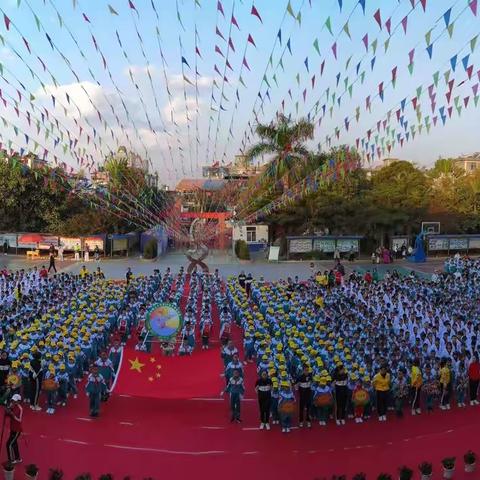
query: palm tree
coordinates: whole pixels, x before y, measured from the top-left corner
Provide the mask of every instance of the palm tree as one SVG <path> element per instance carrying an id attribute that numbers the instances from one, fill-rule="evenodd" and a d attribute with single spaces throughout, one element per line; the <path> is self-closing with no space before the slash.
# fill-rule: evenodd
<path id="1" fill-rule="evenodd" d="M 309 152 L 303 143 L 308 140 L 313 138 L 314 130 L 314 125 L 305 119 L 301 119 L 297 122 L 293 122 L 283 114 L 277 115 L 277 123 L 263 124 L 258 124 L 256 128 L 256 133 L 260 138 L 260 142 L 252 146 L 246 153 L 246 157 L 251 160 L 261 155 L 268 154 L 272 154 L 273 158 L 268 162 L 265 169 L 262 174 L 262 180 L 266 182 L 277 182 L 282 181 L 287 188 L 293 183 L 298 180 L 298 167 L 304 164 L 309 156 Z"/>

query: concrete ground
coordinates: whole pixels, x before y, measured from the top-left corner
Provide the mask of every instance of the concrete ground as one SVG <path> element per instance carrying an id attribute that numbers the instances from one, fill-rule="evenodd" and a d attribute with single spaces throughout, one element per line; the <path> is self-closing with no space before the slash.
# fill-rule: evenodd
<path id="1" fill-rule="evenodd" d="M 217 267 L 223 277 L 239 274 L 243 270 L 246 274 L 250 273 L 255 277 L 264 276 L 265 280 L 271 281 L 298 275 L 300 280 L 308 278 L 310 274 L 310 261 L 292 261 L 270 262 L 262 258 L 257 258 L 253 261 L 241 261 L 232 257 L 230 253 L 214 252 L 205 260 L 212 273 Z M 127 267 L 131 267 L 134 274 L 139 275 L 152 273 L 155 268 L 164 271 L 168 266 L 175 272 L 182 266 L 187 269 L 189 262 L 183 253 L 170 253 L 163 257 L 155 260 L 145 260 L 138 257 L 116 258 L 102 258 L 99 265 L 107 278 L 124 278 Z M 429 259 L 425 264 L 416 264 L 401 260 L 389 265 L 372 265 L 368 259 L 355 261 L 354 263 L 344 262 L 347 273 L 354 269 L 363 273 L 367 270 L 376 267 L 381 277 L 388 270 L 397 269 L 401 275 L 406 275 L 413 269 L 420 274 L 429 276 L 436 269 L 443 269 L 444 258 Z M 13 270 L 30 268 L 35 265 L 39 268 L 44 265 L 48 267 L 48 259 L 32 260 L 27 260 L 25 256 L 7 255 L 9 256 L 0 256 L 0 268 L 6 267 Z M 94 260 L 87 263 L 67 260 L 63 262 L 57 262 L 57 267 L 59 271 L 73 272 L 77 273 L 84 264 L 92 272 L 97 266 Z M 326 270 L 333 267 L 333 260 L 314 261 L 316 270 Z"/>

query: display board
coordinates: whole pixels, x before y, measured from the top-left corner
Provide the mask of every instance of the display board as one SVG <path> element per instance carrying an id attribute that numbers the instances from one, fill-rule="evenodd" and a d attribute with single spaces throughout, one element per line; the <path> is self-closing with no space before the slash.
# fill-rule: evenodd
<path id="1" fill-rule="evenodd" d="M 280 246 L 271 246 L 269 249 L 269 255 L 268 260 L 271 261 L 278 261 L 279 259 Z"/>
<path id="2" fill-rule="evenodd" d="M 337 239 L 337 247 L 340 252 L 349 252 L 352 248 L 353 246 L 353 251 L 358 252 L 359 250 L 359 241 L 356 239 Z"/>
<path id="3" fill-rule="evenodd" d="M 335 239 L 329 239 L 315 238 L 314 241 L 313 246 L 313 250 L 326 253 L 333 253 L 335 250 Z"/>
<path id="4" fill-rule="evenodd" d="M 17 235 L 15 234 L 0 234 L 0 248 L 3 248 L 3 245 L 6 240 L 8 244 L 9 249 L 10 248 L 15 248 L 17 245 Z"/>
<path id="5" fill-rule="evenodd" d="M 292 253 L 302 253 L 311 252 L 312 250 L 312 240 L 311 238 L 307 238 L 305 239 L 291 239 L 290 241 L 289 248 L 289 252 Z"/>
<path id="6" fill-rule="evenodd" d="M 467 250 L 469 247 L 469 243 L 467 238 L 453 238 L 449 239 L 449 249 L 452 250 Z"/>
<path id="7" fill-rule="evenodd" d="M 429 250 L 433 251 L 448 250 L 449 248 L 449 239 L 447 238 L 429 238 L 428 242 Z"/>
<path id="8" fill-rule="evenodd" d="M 404 237 L 393 238 L 391 243 L 392 249 L 396 246 L 399 252 L 404 244 L 407 248 L 408 247 L 409 239 L 410 238 L 406 236 Z"/>
<path id="9" fill-rule="evenodd" d="M 470 238 L 469 241 L 469 249 L 480 249 L 480 238 L 476 237 L 478 238 Z"/>

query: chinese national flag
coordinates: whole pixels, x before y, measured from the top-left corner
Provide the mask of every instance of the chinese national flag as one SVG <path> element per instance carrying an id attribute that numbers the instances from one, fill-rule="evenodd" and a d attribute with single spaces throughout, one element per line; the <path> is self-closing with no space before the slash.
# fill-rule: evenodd
<path id="1" fill-rule="evenodd" d="M 165 357 L 158 353 L 148 353 L 125 347 L 117 379 L 113 392 L 117 394 L 126 394 L 132 396 L 147 397 L 165 399 L 179 399 L 216 397 L 224 386 L 219 374 L 221 370 L 220 358 L 218 349 L 201 351 L 196 351 L 190 356 L 183 356 Z"/>

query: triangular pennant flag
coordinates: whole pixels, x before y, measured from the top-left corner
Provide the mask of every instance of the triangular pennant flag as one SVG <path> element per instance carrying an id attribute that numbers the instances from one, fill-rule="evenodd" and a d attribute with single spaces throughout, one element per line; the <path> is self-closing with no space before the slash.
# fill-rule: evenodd
<path id="1" fill-rule="evenodd" d="M 391 18 L 388 18 L 385 23 L 385 26 L 389 35 L 391 35 Z"/>
<path id="2" fill-rule="evenodd" d="M 471 79 L 473 71 L 473 65 L 470 65 L 466 70 L 468 78 Z"/>
<path id="3" fill-rule="evenodd" d="M 329 15 L 326 20 L 324 25 L 325 25 L 330 34 L 334 35 L 333 34 L 331 24 L 331 19 Z"/>
<path id="4" fill-rule="evenodd" d="M 453 34 L 454 27 L 454 23 L 451 23 L 447 28 L 448 33 L 450 38 L 452 38 Z"/>
<path id="5" fill-rule="evenodd" d="M 219 29 L 217 25 L 216 28 L 216 35 L 223 39 L 225 42 L 226 40 L 222 33 Z"/>
<path id="6" fill-rule="evenodd" d="M 425 35 L 425 39 L 427 46 L 430 45 L 431 35 L 433 29 L 430 29 Z"/>
<path id="7" fill-rule="evenodd" d="M 277 34 L 277 37 L 279 41 L 280 45 L 282 45 L 282 37 L 281 30 L 280 28 Z"/>
<path id="8" fill-rule="evenodd" d="M 343 30 L 347 35 L 351 40 L 351 35 L 349 29 L 348 21 L 344 24 Z"/>
<path id="9" fill-rule="evenodd" d="M 235 25 L 239 31 L 240 29 L 238 23 L 234 15 L 232 14 L 231 20 L 231 24 Z"/>
<path id="10" fill-rule="evenodd" d="M 389 47 L 390 39 L 389 37 L 385 42 L 384 45 L 384 49 L 385 53 L 386 53 Z"/>
<path id="11" fill-rule="evenodd" d="M 289 0 L 288 4 L 286 8 L 286 11 L 294 18 L 296 18 L 295 14 L 294 14 L 290 0 Z"/>
<path id="12" fill-rule="evenodd" d="M 478 37 L 478 35 L 477 35 L 471 39 L 470 44 L 471 53 L 473 53 L 475 49 Z"/>
<path id="13" fill-rule="evenodd" d="M 424 13 L 426 10 L 426 8 L 427 0 L 420 0 L 420 2 L 422 6 Z"/>
<path id="14" fill-rule="evenodd" d="M 411 75 L 413 74 L 414 66 L 414 64 L 412 63 L 407 66 L 409 67 L 407 67 L 410 74 Z"/>
<path id="15" fill-rule="evenodd" d="M 335 42 L 332 46 L 331 48 L 334 56 L 336 60 L 337 58 L 337 43 Z"/>
<path id="16" fill-rule="evenodd" d="M 225 16 L 222 4 L 220 1 L 221 0 L 218 0 L 217 5 L 217 11 L 219 11 L 225 19 Z"/>
<path id="17" fill-rule="evenodd" d="M 475 17 L 477 14 L 477 0 L 472 0 L 469 2 L 469 6 L 471 10 Z"/>
<path id="18" fill-rule="evenodd" d="M 319 56 L 320 54 L 321 56 L 320 52 L 318 40 L 318 38 L 314 40 L 313 45 L 315 49 Z"/>
<path id="19" fill-rule="evenodd" d="M 450 20 L 452 8 L 450 7 L 443 15 L 444 23 L 445 21 L 445 26 L 448 27 L 450 23 Z"/>
<path id="20" fill-rule="evenodd" d="M 291 41 L 289 37 L 289 40 L 287 42 L 287 47 L 291 55 L 292 55 L 291 45 Z"/>
<path id="21" fill-rule="evenodd" d="M 452 70 L 455 71 L 457 62 L 457 55 L 453 55 L 455 56 L 451 57 L 450 62 Z"/>
<path id="22" fill-rule="evenodd" d="M 109 12 L 113 15 L 117 15 L 118 17 L 118 13 L 110 4 L 106 5 L 108 6 Z"/>
<path id="23" fill-rule="evenodd" d="M 251 43 L 252 45 L 256 47 L 256 45 L 252 36 L 250 35 L 252 34 L 249 34 L 247 40 L 247 42 Z"/>
<path id="24" fill-rule="evenodd" d="M 462 58 L 462 63 L 465 70 L 467 69 L 470 55 L 468 53 L 466 56 Z"/>
<path id="25" fill-rule="evenodd" d="M 401 23 L 405 34 L 407 33 L 408 16 L 406 16 L 402 19 Z"/>
<path id="26" fill-rule="evenodd" d="M 378 42 L 378 40 L 376 39 L 372 42 L 371 46 L 373 54 L 375 55 L 376 53 Z"/>
<path id="27" fill-rule="evenodd" d="M 338 0 L 338 1 L 340 12 L 342 11 L 343 1 L 344 0 Z"/>
<path id="28" fill-rule="evenodd" d="M 309 71 L 308 56 L 304 61 L 304 62 L 307 72 L 309 72 Z"/>
<path id="29" fill-rule="evenodd" d="M 4 13 L 4 20 L 5 26 L 7 30 L 8 31 L 9 31 L 11 22 L 11 21 Z"/>
<path id="30" fill-rule="evenodd" d="M 366 0 L 359 0 L 358 3 L 359 4 L 361 5 L 363 12 L 364 16 L 365 14 L 365 8 Z"/>
<path id="31" fill-rule="evenodd" d="M 364 44 L 366 51 L 368 51 L 368 33 L 366 33 L 362 39 L 362 41 Z"/>
<path id="32" fill-rule="evenodd" d="M 430 59 L 432 58 L 433 50 L 433 44 L 430 44 L 426 49 Z"/>
<path id="33" fill-rule="evenodd" d="M 182 56 L 181 59 L 182 64 L 186 64 L 190 69 L 190 66 L 184 56 Z"/>
<path id="34" fill-rule="evenodd" d="M 262 19 L 258 11 L 254 5 L 252 3 L 251 14 L 255 16 L 263 23 Z"/>
<path id="35" fill-rule="evenodd" d="M 380 9 L 376 9 L 378 10 L 374 13 L 374 18 L 379 26 L 380 29 L 382 29 L 381 16 Z"/>
<path id="36" fill-rule="evenodd" d="M 242 64 L 250 71 L 250 68 L 248 64 L 245 55 L 243 58 Z"/>

